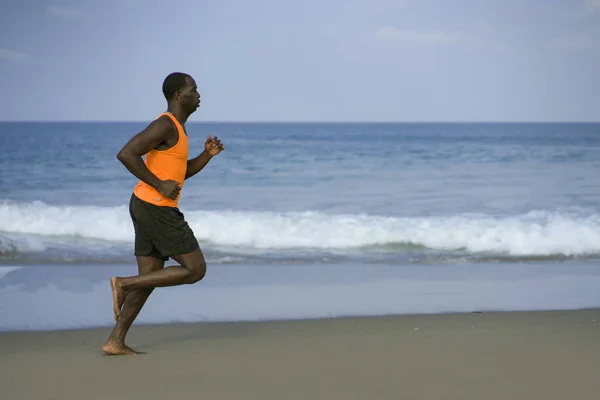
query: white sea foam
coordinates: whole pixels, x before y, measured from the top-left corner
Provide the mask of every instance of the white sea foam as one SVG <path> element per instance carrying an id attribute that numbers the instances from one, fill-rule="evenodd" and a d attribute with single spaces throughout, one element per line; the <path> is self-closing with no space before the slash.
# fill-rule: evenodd
<path id="1" fill-rule="evenodd" d="M 39 252 L 44 251 L 46 247 L 43 242 L 43 241 L 35 237 L 31 236 L 20 235 L 16 238 L 4 236 L 0 233 L 0 257 L 4 256 L 4 257 L 13 255 L 20 252 Z"/>
<path id="2" fill-rule="evenodd" d="M 271 212 L 199 211 L 185 211 L 186 217 L 199 240 L 216 245 L 256 249 L 347 249 L 390 244 L 412 244 L 440 250 L 462 249 L 473 252 L 494 252 L 517 256 L 562 254 L 568 256 L 600 253 L 600 215 L 595 213 L 577 213 L 562 211 L 537 211 L 511 216 L 462 215 L 416 218 L 387 217 L 355 214 L 341 215 L 330 215 L 318 212 L 277 213 Z M 126 207 L 80 207 L 52 206 L 37 202 L 28 204 L 0 203 L 0 235 L 13 234 L 41 236 L 69 236 L 117 242 L 130 242 L 133 237 L 133 230 Z M 5 239 L 0 244 L 0 252 L 13 248 L 26 251 L 43 251 L 43 245 L 33 239 L 9 240 Z"/>
<path id="3" fill-rule="evenodd" d="M 23 268 L 24 267 L 18 266 L 0 266 L 0 278 L 1 278 L 9 273 L 9 272 Z"/>

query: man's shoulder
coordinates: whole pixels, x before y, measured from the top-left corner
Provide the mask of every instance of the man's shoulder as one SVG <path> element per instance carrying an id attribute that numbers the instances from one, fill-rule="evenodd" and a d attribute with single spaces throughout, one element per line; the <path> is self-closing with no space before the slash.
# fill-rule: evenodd
<path id="1" fill-rule="evenodd" d="M 174 124 L 171 118 L 167 115 L 166 114 L 162 114 L 153 120 L 151 123 L 157 124 L 160 126 L 166 126 L 164 127 L 174 126 Z"/>
<path id="2" fill-rule="evenodd" d="M 169 116 L 165 115 L 161 115 L 149 123 L 148 127 L 154 130 L 157 130 L 163 133 L 168 134 L 176 133 L 177 129 L 175 125 Z"/>

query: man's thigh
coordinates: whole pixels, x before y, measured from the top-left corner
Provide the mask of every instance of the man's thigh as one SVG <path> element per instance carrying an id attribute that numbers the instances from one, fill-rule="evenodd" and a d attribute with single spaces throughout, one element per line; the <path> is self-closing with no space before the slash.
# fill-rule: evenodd
<path id="1" fill-rule="evenodd" d="M 163 259 L 150 256 L 137 256 L 138 271 L 140 275 L 143 274 L 159 270 L 164 268 L 165 262 Z"/>
<path id="2" fill-rule="evenodd" d="M 137 227 L 136 238 L 136 256 L 150 256 L 161 259 L 166 260 L 173 255 L 192 253 L 198 249 L 199 245 L 192 230 L 179 209 L 172 207 L 158 206 L 135 199 L 135 215 Z"/>

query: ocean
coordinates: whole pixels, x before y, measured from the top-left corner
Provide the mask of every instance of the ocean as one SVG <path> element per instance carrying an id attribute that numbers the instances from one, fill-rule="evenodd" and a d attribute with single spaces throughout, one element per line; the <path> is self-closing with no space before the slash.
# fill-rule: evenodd
<path id="1" fill-rule="evenodd" d="M 198 284 L 156 289 L 135 323 L 154 323 L 315 318 L 391 314 L 588 308 L 600 305 L 600 123 L 577 124 L 421 123 L 196 123 L 187 123 L 192 158 L 201 152 L 208 133 L 221 139 L 226 149 L 184 185 L 180 205 L 209 263 L 206 278 Z M 60 122 L 0 122 L 0 330 L 49 330 L 109 326 L 113 323 L 109 277 L 133 275 L 137 272 L 133 249 L 133 231 L 127 205 L 136 180 L 115 157 L 119 149 L 148 123 Z"/>

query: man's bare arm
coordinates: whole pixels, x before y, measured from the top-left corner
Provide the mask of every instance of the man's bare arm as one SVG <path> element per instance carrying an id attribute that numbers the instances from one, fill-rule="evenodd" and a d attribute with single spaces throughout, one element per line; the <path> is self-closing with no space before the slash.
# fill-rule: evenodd
<path id="1" fill-rule="evenodd" d="M 209 134 L 205 143 L 205 148 L 203 152 L 197 157 L 193 159 L 188 160 L 187 165 L 187 169 L 185 179 L 187 179 L 193 176 L 203 169 L 211 159 L 222 151 L 224 147 L 219 138 L 216 135 L 214 138 Z"/>
<path id="2" fill-rule="evenodd" d="M 205 167 L 212 157 L 207 151 L 203 151 L 200 155 L 193 159 L 188 160 L 187 164 L 187 168 L 186 172 L 185 179 L 187 179 L 195 175 L 199 172 Z"/>
<path id="3" fill-rule="evenodd" d="M 117 159 L 135 176 L 152 187 L 158 190 L 162 181 L 153 174 L 146 166 L 142 158 L 146 154 L 160 145 L 161 143 L 166 142 L 173 133 L 174 126 L 170 121 L 160 118 L 150 123 L 145 129 L 133 137 L 117 154 Z"/>

